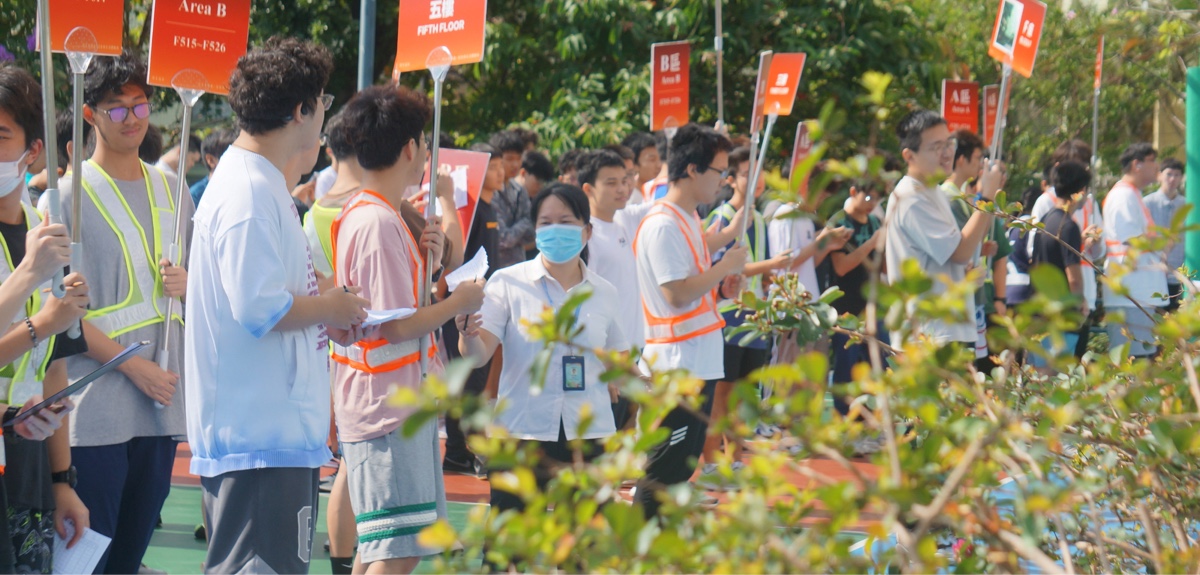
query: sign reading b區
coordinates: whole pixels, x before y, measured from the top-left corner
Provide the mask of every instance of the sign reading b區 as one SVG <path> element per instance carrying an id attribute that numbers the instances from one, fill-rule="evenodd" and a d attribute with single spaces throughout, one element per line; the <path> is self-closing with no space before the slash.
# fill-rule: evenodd
<path id="1" fill-rule="evenodd" d="M 652 72 L 651 95 L 651 130 L 655 131 L 667 128 L 678 128 L 689 122 L 690 75 L 690 43 L 685 41 L 675 42 L 656 43 L 651 45 L 651 66 Z"/>
<path id="2" fill-rule="evenodd" d="M 777 53 L 772 56 L 767 74 L 764 98 L 761 114 L 776 114 L 782 116 L 790 115 L 798 92 L 798 88 L 806 59 L 806 53 Z"/>
<path id="3" fill-rule="evenodd" d="M 1038 0 L 1000 0 L 1000 5 L 989 47 L 989 55 L 1003 64 L 1011 66 L 1013 70 L 1025 77 L 1030 77 L 1036 60 L 1047 6 Z"/>
<path id="4" fill-rule="evenodd" d="M 952 131 L 964 128 L 976 133 L 979 133 L 979 85 L 974 82 L 943 80 L 941 100 L 941 113 L 947 123 L 948 128 Z"/>
<path id="5" fill-rule="evenodd" d="M 49 0 L 50 28 L 50 42 L 52 51 L 61 53 L 66 51 L 89 52 L 96 55 L 120 55 L 122 50 L 124 15 L 124 0 Z"/>
<path id="6" fill-rule="evenodd" d="M 215 94 L 228 94 L 229 79 L 240 57 L 246 53 L 251 0 L 154 0 L 148 64 L 148 83 L 158 86 L 193 89 Z"/>
<path id="7" fill-rule="evenodd" d="M 400 73 L 427 69 L 427 57 L 434 49 L 445 46 L 451 54 L 451 66 L 480 62 L 484 54 L 484 44 L 487 0 L 399 0 L 397 50 L 393 73 L 394 78 Z"/>

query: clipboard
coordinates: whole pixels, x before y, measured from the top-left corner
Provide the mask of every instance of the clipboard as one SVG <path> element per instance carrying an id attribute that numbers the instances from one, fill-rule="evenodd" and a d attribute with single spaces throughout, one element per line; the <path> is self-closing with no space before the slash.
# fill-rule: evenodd
<path id="1" fill-rule="evenodd" d="M 137 351 L 149 345 L 150 341 L 142 341 L 129 346 L 119 354 L 93 371 L 62 390 L 52 395 L 33 407 L 20 413 L 3 426 L 8 427 L 14 426 L 24 421 L 36 413 L 51 406 L 64 398 L 79 392 L 86 386 L 99 378 L 115 369 L 125 362 L 134 357 Z"/>

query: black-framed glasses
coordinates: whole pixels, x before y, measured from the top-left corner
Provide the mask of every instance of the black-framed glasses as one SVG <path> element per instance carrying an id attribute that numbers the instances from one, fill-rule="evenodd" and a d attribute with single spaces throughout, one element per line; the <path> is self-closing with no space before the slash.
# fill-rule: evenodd
<path id="1" fill-rule="evenodd" d="M 109 119 L 115 123 L 122 123 L 127 119 L 130 112 L 138 119 L 146 119 L 150 115 L 151 109 L 149 102 L 145 102 L 127 107 L 116 107 L 108 109 L 99 109 L 98 111 L 106 115 Z"/>

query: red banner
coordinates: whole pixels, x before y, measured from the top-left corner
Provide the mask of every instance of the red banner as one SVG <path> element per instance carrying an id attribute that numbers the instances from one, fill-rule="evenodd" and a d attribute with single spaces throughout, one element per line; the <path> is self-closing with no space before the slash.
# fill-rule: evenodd
<path id="1" fill-rule="evenodd" d="M 1095 69 L 1094 90 L 1100 90 L 1102 83 L 1103 62 L 1105 41 L 1104 36 L 1101 36 L 1099 41 L 1096 59 Z"/>
<path id="2" fill-rule="evenodd" d="M 759 132 L 763 121 L 767 88 L 767 78 L 773 54 L 771 50 L 760 52 L 760 61 L 757 75 L 755 97 L 752 111 L 750 133 L 753 134 Z"/>
<path id="3" fill-rule="evenodd" d="M 52 51 L 61 53 L 66 51 L 87 52 L 97 55 L 119 56 L 122 50 L 124 17 L 124 0 L 49 0 L 50 28 L 50 42 Z"/>
<path id="4" fill-rule="evenodd" d="M 980 132 L 981 136 L 985 143 L 991 143 L 998 112 L 998 101 L 1000 89 L 1000 85 L 988 85 L 983 87 L 984 115 L 984 124 Z M 1006 113 L 1010 102 L 1011 90 L 1005 100 L 1005 109 Z"/>
<path id="5" fill-rule="evenodd" d="M 444 148 L 439 150 L 439 164 L 444 168 L 448 168 L 455 183 L 455 197 L 465 243 L 473 222 L 484 179 L 491 156 L 487 153 Z M 429 176 L 432 172 L 427 162 L 424 180 L 422 186 L 427 192 Z M 420 199 L 419 195 L 412 199 Z"/>
<path id="6" fill-rule="evenodd" d="M 651 130 L 655 131 L 667 128 L 678 128 L 688 123 L 690 110 L 690 43 L 686 41 L 652 44 L 651 61 L 652 78 L 651 87 Z"/>
<path id="7" fill-rule="evenodd" d="M 1036 60 L 1047 6 L 1038 0 L 1000 0 L 1000 5 L 989 47 L 989 55 L 1003 64 L 1011 66 L 1013 70 L 1025 77 L 1030 77 Z"/>
<path id="8" fill-rule="evenodd" d="M 798 92 L 798 87 L 803 71 L 806 58 L 806 53 L 779 53 L 772 56 L 767 76 L 767 84 L 765 96 L 761 113 L 766 114 L 776 114 L 782 116 L 790 115 Z"/>
<path id="9" fill-rule="evenodd" d="M 794 179 L 799 166 L 804 160 L 808 158 L 814 145 L 809 135 L 807 124 L 804 120 L 797 124 L 796 133 L 791 161 L 790 177 Z M 806 174 L 800 183 L 799 192 L 802 198 L 807 199 L 808 195 L 808 184 L 811 174 Z"/>
<path id="10" fill-rule="evenodd" d="M 397 48 L 392 77 L 398 77 L 399 73 L 427 69 L 427 58 L 434 49 L 443 46 L 449 50 L 451 57 L 451 66 L 479 62 L 483 59 L 487 0 L 400 0 L 399 6 Z"/>
<path id="11" fill-rule="evenodd" d="M 963 128 L 979 134 L 979 85 L 974 82 L 943 80 L 941 99 L 941 113 L 951 131 Z"/>
<path id="12" fill-rule="evenodd" d="M 251 0 L 223 0 L 216 2 L 204 2 L 197 0 L 155 0 L 152 9 L 153 13 L 148 64 L 148 83 L 158 86 L 194 89 L 215 94 L 228 94 L 229 79 L 240 57 L 246 53 Z"/>

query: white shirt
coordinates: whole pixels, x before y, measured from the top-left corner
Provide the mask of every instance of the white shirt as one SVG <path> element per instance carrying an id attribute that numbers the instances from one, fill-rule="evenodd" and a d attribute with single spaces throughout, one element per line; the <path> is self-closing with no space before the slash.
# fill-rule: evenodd
<path id="1" fill-rule="evenodd" d="M 1080 228 L 1080 232 L 1085 232 L 1090 226 L 1094 225 L 1103 227 L 1103 217 L 1101 213 L 1099 204 L 1092 195 L 1088 195 L 1079 207 L 1071 214 L 1073 220 Z M 1081 266 L 1081 280 L 1083 284 L 1083 295 L 1088 304 L 1090 309 L 1096 309 L 1097 285 L 1095 268 L 1085 261 Z M 1048 213 L 1056 207 L 1054 200 L 1055 192 L 1053 187 L 1049 187 L 1046 192 L 1038 197 L 1031 211 L 1032 221 L 1037 224 Z M 1106 254 L 1105 242 L 1101 240 L 1094 243 L 1092 247 L 1083 253 L 1090 262 L 1097 262 L 1104 258 Z M 1032 255 L 1032 247 L 1033 243 L 1031 235 L 1027 244 L 1028 253 Z"/>
<path id="2" fill-rule="evenodd" d="M 631 346 L 640 349 L 645 345 L 645 319 L 637 278 L 637 266 L 633 246 L 633 239 L 642 216 L 652 204 L 640 204 L 616 211 L 612 222 L 605 222 L 592 217 L 592 234 L 588 244 L 588 268 L 612 284 L 620 297 L 616 310 L 621 327 Z"/>
<path id="3" fill-rule="evenodd" d="M 1173 201 L 1161 189 L 1146 196 L 1144 201 L 1152 216 L 1157 226 L 1169 229 L 1174 217 L 1183 206 L 1187 204 L 1187 198 L 1182 194 L 1178 194 Z M 1172 246 L 1167 255 L 1167 266 L 1166 274 L 1168 284 L 1179 284 L 1179 279 L 1174 276 L 1174 271 L 1183 266 L 1185 255 L 1185 244 L 1180 237 Z"/>
<path id="4" fill-rule="evenodd" d="M 268 467 L 318 467 L 331 457 L 326 442 L 330 409 L 328 345 L 323 326 L 273 332 L 274 325 L 290 311 L 294 296 L 317 296 L 317 286 L 308 246 L 284 176 L 264 157 L 232 145 L 222 157 L 206 195 L 214 196 L 200 206 L 195 215 L 189 271 L 185 331 L 187 429 L 193 455 L 191 472 L 208 477 L 238 470 Z"/>
<path id="5" fill-rule="evenodd" d="M 314 201 L 320 199 L 326 195 L 333 186 L 337 178 L 337 173 L 333 166 L 331 165 L 319 171 L 315 176 L 316 180 L 314 190 Z"/>
<path id="6" fill-rule="evenodd" d="M 696 255 L 705 260 L 704 241 L 698 218 L 693 213 L 683 216 L 689 220 L 687 230 L 682 229 L 676 216 L 659 216 L 644 219 L 636 234 L 637 278 L 643 301 L 649 312 L 658 317 L 675 317 L 694 310 L 698 302 L 692 302 L 680 309 L 670 305 L 661 289 L 662 285 L 697 275 L 702 272 L 696 262 Z M 720 329 L 681 342 L 658 344 L 649 343 L 644 347 L 641 366 L 647 371 L 654 370 L 686 369 L 695 377 L 705 380 L 718 380 L 724 377 L 724 340 Z M 685 214 L 683 209 L 665 200 L 655 202 L 651 212 L 671 206 L 681 214 Z M 693 254 L 684 233 L 698 252 Z"/>
<path id="7" fill-rule="evenodd" d="M 943 274 L 956 283 L 966 281 L 967 265 L 955 263 L 950 259 L 963 237 L 954 217 L 947 196 L 936 187 L 925 186 L 913 178 L 906 176 L 898 182 L 887 206 L 885 222 L 885 252 L 886 264 L 893 277 L 900 277 L 903 261 L 915 259 L 924 273 L 933 280 L 930 296 L 938 296 L 947 292 L 947 284 L 937 278 Z M 914 333 L 925 336 L 937 343 L 964 342 L 973 344 L 977 338 L 975 322 L 972 318 L 975 308 L 973 292 L 967 292 L 963 297 L 962 306 L 967 319 L 963 322 L 949 323 L 939 320 L 930 320 L 914 325 Z"/>
<path id="8" fill-rule="evenodd" d="M 1149 232 L 1148 212 L 1143 203 L 1140 190 L 1122 180 L 1117 182 L 1105 198 L 1103 206 L 1104 236 L 1109 252 L 1106 262 L 1106 271 L 1111 265 L 1121 262 L 1128 266 L 1123 253 L 1129 248 L 1125 244 L 1132 238 L 1144 236 Z M 1160 252 L 1143 252 L 1136 262 L 1131 266 L 1132 270 L 1121 279 L 1121 284 L 1130 292 L 1128 297 L 1115 294 L 1106 284 L 1104 290 L 1105 305 L 1111 307 L 1134 307 L 1133 300 L 1144 307 L 1160 307 L 1166 305 L 1166 300 L 1160 296 L 1167 293 L 1165 266 Z"/>
<path id="9" fill-rule="evenodd" d="M 486 283 L 484 303 L 481 310 L 482 328 L 499 339 L 503 349 L 503 367 L 499 380 L 498 402 L 504 405 L 497 421 L 514 437 L 522 440 L 557 441 L 561 422 L 568 440 L 604 438 L 616 432 L 607 385 L 599 380 L 604 368 L 592 350 L 599 349 L 626 351 L 628 346 L 616 317 L 610 312 L 619 305 L 616 289 L 607 281 L 585 267 L 583 282 L 566 291 L 546 272 L 541 256 L 497 271 Z M 570 296 L 591 289 L 592 295 L 579 308 L 578 321 L 583 329 L 576 341 L 585 350 L 570 350 L 558 345 L 553 350 L 541 389 L 531 382 L 530 371 L 544 346 L 542 342 L 534 340 L 521 320 L 540 317 L 547 307 L 559 308 Z M 568 355 L 578 355 L 584 358 L 584 391 L 564 391 L 563 358 Z M 585 408 L 594 420 L 582 436 L 578 431 Z"/>
<path id="10" fill-rule="evenodd" d="M 777 209 L 767 226 L 768 242 L 772 254 L 781 254 L 791 250 L 793 257 L 814 241 L 816 234 L 813 220 L 803 217 L 795 217 L 783 218 L 779 217 L 797 210 L 795 204 L 787 204 Z M 788 271 L 796 273 L 801 284 L 812 294 L 818 295 L 822 292 L 818 282 L 814 258 L 809 258 Z"/>

